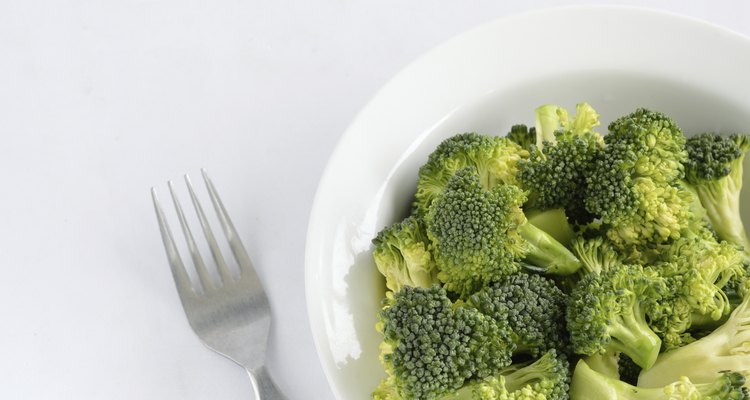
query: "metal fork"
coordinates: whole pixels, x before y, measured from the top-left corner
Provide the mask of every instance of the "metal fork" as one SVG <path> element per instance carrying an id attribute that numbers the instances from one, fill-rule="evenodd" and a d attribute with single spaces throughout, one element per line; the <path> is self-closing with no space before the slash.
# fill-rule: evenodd
<path id="1" fill-rule="evenodd" d="M 177 290 L 190 325 L 201 340 L 207 347 L 243 366 L 249 373 L 257 400 L 280 400 L 285 398 L 271 378 L 265 366 L 266 347 L 270 328 L 270 310 L 268 301 L 251 261 L 214 187 L 205 170 L 201 170 L 204 182 L 230 248 L 239 267 L 239 276 L 235 276 L 229 269 L 207 220 L 188 175 L 185 175 L 185 182 L 217 269 L 219 279 L 214 279 L 209 272 L 196 244 L 171 181 L 167 183 L 192 259 L 199 284 L 193 285 L 182 261 L 155 190 L 150 188 L 161 234 Z"/>

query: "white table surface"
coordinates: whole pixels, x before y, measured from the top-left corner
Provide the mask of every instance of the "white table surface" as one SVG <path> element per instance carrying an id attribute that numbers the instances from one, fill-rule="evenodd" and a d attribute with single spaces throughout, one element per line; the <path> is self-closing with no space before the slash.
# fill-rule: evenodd
<path id="1" fill-rule="evenodd" d="M 207 167 L 235 221 L 269 294 L 274 316 L 268 367 L 291 399 L 332 399 L 317 358 L 307 319 L 304 289 L 304 249 L 307 221 L 316 186 L 331 151 L 355 114 L 388 78 L 425 51 L 460 32 L 500 16 L 545 7 L 579 3 L 567 1 L 346 1 L 158 0 L 100 1 L 0 0 L 0 168 L 5 174 L 0 216 L 0 317 L 0 399 L 248 399 L 253 397 L 245 371 L 203 347 L 187 325 L 171 277 L 156 226 L 148 188 L 155 186 L 166 199 L 166 181 Z M 664 9 L 704 19 L 750 35 L 750 3 L 739 1 L 642 0 L 616 3 Z"/>

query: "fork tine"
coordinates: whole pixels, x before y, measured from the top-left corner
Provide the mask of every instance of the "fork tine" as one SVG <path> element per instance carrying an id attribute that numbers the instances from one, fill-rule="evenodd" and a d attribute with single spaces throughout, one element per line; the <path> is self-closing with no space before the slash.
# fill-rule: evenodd
<path id="1" fill-rule="evenodd" d="M 184 235 L 187 241 L 189 250 L 202 288 L 204 291 L 208 291 L 216 287 L 207 271 L 205 264 L 189 227 L 177 195 L 173 186 L 172 181 L 168 181 L 168 186 L 180 223 Z"/>
<path id="2" fill-rule="evenodd" d="M 184 177 L 195 209 L 201 224 L 205 236 L 209 245 L 213 257 L 215 261 L 220 276 L 223 283 L 227 283 L 232 281 L 232 276 L 229 270 L 213 233 L 209 225 L 202 207 L 196 195 L 192 184 L 187 173 Z"/>
<path id="3" fill-rule="evenodd" d="M 188 276 L 176 246 L 166 219 L 156 193 L 156 189 L 152 187 L 151 192 L 152 198 L 157 216 L 158 222 L 163 243 L 165 248 L 172 273 L 176 286 L 181 297 L 195 294 L 191 281 Z"/>
<path id="4" fill-rule="evenodd" d="M 232 251 L 239 265 L 241 274 L 248 274 L 257 275 L 253 267 L 252 263 L 226 210 L 214 186 L 205 169 L 201 169 L 202 175 L 214 207 L 226 237 L 229 242 Z"/>

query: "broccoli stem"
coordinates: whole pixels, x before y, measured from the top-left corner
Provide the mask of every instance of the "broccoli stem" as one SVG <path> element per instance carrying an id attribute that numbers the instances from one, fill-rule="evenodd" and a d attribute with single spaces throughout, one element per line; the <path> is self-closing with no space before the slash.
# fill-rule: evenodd
<path id="1" fill-rule="evenodd" d="M 647 387 L 660 386 L 681 376 L 686 376 L 696 383 L 708 382 L 715 378 L 723 370 L 747 370 L 748 363 L 747 358 L 750 352 L 747 347 L 750 342 L 750 299 L 746 299 L 743 303 L 734 310 L 727 321 L 707 336 L 681 347 L 662 354 L 652 368 L 644 370 L 639 377 L 638 385 Z"/>
<path id="2" fill-rule="evenodd" d="M 727 176 L 716 181 L 697 186 L 696 190 L 706 211 L 712 227 L 716 232 L 720 239 L 743 247 L 746 253 L 750 251 L 750 243 L 740 216 L 740 190 L 742 186 L 742 168 L 734 171 Z"/>
<path id="3" fill-rule="evenodd" d="M 620 315 L 619 319 L 612 322 L 610 330 L 610 335 L 612 339 L 608 346 L 610 351 L 619 352 L 626 354 L 638 365 L 644 369 L 648 369 L 655 363 L 661 348 L 661 340 L 648 325 L 638 299 L 634 299 L 635 303 L 632 312 L 626 309 Z"/>
<path id="4" fill-rule="evenodd" d="M 524 211 L 528 220 L 528 222 L 548 233 L 555 239 L 565 246 L 569 245 L 575 235 L 573 229 L 568 220 L 564 209 L 560 208 L 545 210 L 536 210 Z"/>
<path id="5" fill-rule="evenodd" d="M 545 379 L 547 376 L 548 372 L 542 370 L 532 365 L 531 367 L 525 366 L 527 367 L 520 368 L 506 375 L 507 371 L 502 373 L 505 378 L 505 386 L 509 392 L 514 392 L 533 382 Z"/>
<path id="6" fill-rule="evenodd" d="M 542 230 L 531 223 L 527 222 L 518 227 L 518 232 L 528 245 L 528 252 L 526 253 L 525 260 L 530 263 L 539 268 L 539 271 L 558 275 L 570 275 L 576 272 L 580 268 L 582 264 L 568 249 L 546 232 Z"/>
<path id="7" fill-rule="evenodd" d="M 641 399 L 646 400 L 650 398 L 646 397 L 635 397 L 639 393 L 635 388 L 616 379 L 609 378 L 597 372 L 588 366 L 587 362 L 580 360 L 575 368 L 570 387 L 570 400 L 589 400 L 593 399 L 602 400 L 635 399 Z"/>
<path id="8" fill-rule="evenodd" d="M 619 360 L 619 354 L 612 352 L 606 352 L 604 353 L 597 353 L 585 358 L 586 364 L 592 369 L 601 374 L 615 379 L 619 379 L 619 368 L 618 364 Z"/>

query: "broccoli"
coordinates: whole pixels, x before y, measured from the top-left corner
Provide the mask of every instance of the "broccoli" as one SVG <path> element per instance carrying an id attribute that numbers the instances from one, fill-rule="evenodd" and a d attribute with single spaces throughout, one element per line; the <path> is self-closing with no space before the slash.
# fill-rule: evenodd
<path id="1" fill-rule="evenodd" d="M 513 334 L 512 339 L 516 347 L 514 354 L 528 354 L 535 357 L 551 349 L 557 349 L 561 351 L 566 348 L 565 315 L 565 306 L 566 298 L 562 291 L 556 287 L 552 280 L 543 276 L 520 272 L 492 283 L 470 297 L 468 303 L 484 314 L 498 321 L 507 321 Z"/>
<path id="2" fill-rule="evenodd" d="M 434 398 L 436 400 L 567 400 L 570 380 L 569 365 L 565 357 L 557 355 L 556 350 L 551 350 L 537 359 L 513 364 L 503 369 L 495 375 L 484 379 L 467 382 L 464 386 L 454 392 Z M 383 380 L 372 396 L 373 400 L 406 400 L 407 398 L 399 395 L 393 379 L 389 377 Z"/>
<path id="3" fill-rule="evenodd" d="M 520 159 L 528 157 L 528 152 L 512 141 L 506 138 L 483 135 L 476 133 L 464 133 L 446 139 L 429 155 L 426 163 L 420 168 L 415 197 L 414 209 L 417 215 L 425 215 L 429 210 L 432 203 L 443 191 L 451 177 L 460 169 L 470 166 L 475 168 L 485 189 L 489 189 L 498 184 L 516 184 L 517 163 Z"/>
<path id="4" fill-rule="evenodd" d="M 581 271 L 587 273 L 600 273 L 618 265 L 623 264 L 626 260 L 609 241 L 604 238 L 599 236 L 587 239 L 582 236 L 578 236 L 571 241 L 570 247 L 574 255 L 581 261 L 582 265 Z"/>
<path id="5" fill-rule="evenodd" d="M 683 162 L 688 156 L 684 148 L 685 137 L 671 119 L 660 113 L 641 109 L 617 120 L 609 125 L 610 134 L 605 137 L 606 147 L 592 163 L 592 168 L 586 176 L 586 195 L 584 201 L 586 209 L 599 218 L 608 228 L 606 235 L 621 248 L 630 246 L 651 247 L 679 238 L 682 231 L 688 228 L 693 220 L 690 206 L 693 200 L 691 193 L 681 186 L 681 180 L 684 175 Z"/>
<path id="6" fill-rule="evenodd" d="M 536 143 L 536 129 L 533 127 L 529 128 L 525 125 L 521 124 L 513 125 L 510 130 L 507 134 L 506 137 L 517 144 L 522 148 L 528 150 L 530 146 Z"/>
<path id="7" fill-rule="evenodd" d="M 621 357 L 625 357 L 621 353 L 613 351 L 607 351 L 603 353 L 595 353 L 584 358 L 585 361 L 588 366 L 595 371 L 608 377 L 619 379 L 619 361 Z"/>
<path id="8" fill-rule="evenodd" d="M 463 397 L 449 398 L 456 400 L 499 400 L 503 399 L 528 400 L 567 400 L 570 380 L 569 365 L 565 357 L 558 355 L 553 348 L 534 361 L 513 364 L 503 370 L 494 377 L 468 386 L 464 390 L 472 392 L 473 397 Z"/>
<path id="9" fill-rule="evenodd" d="M 551 104 L 542 105 L 535 110 L 536 122 L 536 147 L 542 150 L 549 144 L 552 145 L 556 144 L 557 136 L 560 132 L 573 135 L 580 135 L 589 133 L 593 133 L 593 129 L 600 124 L 599 119 L 599 114 L 587 103 L 579 103 L 576 107 L 576 114 L 573 118 L 569 118 L 566 108 Z"/>
<path id="10" fill-rule="evenodd" d="M 686 145 L 688 159 L 686 163 L 686 179 L 695 189 L 699 197 L 700 201 L 707 211 L 707 215 L 712 227 L 717 233 L 719 238 L 744 248 L 746 252 L 750 252 L 750 242 L 746 233 L 740 217 L 740 192 L 742 184 L 743 162 L 745 155 L 750 149 L 750 136 L 744 135 L 734 135 L 726 137 L 711 133 L 703 133 L 688 139 Z"/>
<path id="11" fill-rule="evenodd" d="M 686 138 L 677 124 L 669 117 L 662 113 L 642 108 L 639 108 L 632 113 L 617 119 L 608 126 L 609 133 L 604 139 L 608 146 L 619 143 L 625 145 L 640 156 L 634 166 L 639 176 L 646 176 L 660 183 L 671 183 L 683 178 L 684 172 L 683 163 L 689 158 L 685 148 Z"/>
<path id="12" fill-rule="evenodd" d="M 736 247 L 726 242 L 717 242 L 710 232 L 704 230 L 684 236 L 665 249 L 659 261 L 648 267 L 666 279 L 669 290 L 660 302 L 651 304 L 647 311 L 652 329 L 662 338 L 666 350 L 682 346 L 694 340 L 688 330 L 699 328 L 713 327 L 712 320 L 718 324 L 733 309 L 727 293 L 729 283 L 745 275 L 744 256 Z"/>
<path id="13" fill-rule="evenodd" d="M 742 400 L 750 398 L 747 391 L 743 386 L 746 379 L 742 374 L 735 372 L 723 372 L 706 383 L 695 383 L 684 377 L 678 377 L 672 381 L 651 388 L 637 387 L 617 379 L 606 376 L 591 369 L 584 360 L 580 360 L 574 370 L 570 387 L 570 400 L 715 400 Z"/>
<path id="14" fill-rule="evenodd" d="M 646 387 L 660 386 L 672 380 L 685 376 L 697 383 L 710 382 L 722 371 L 729 370 L 741 372 L 750 378 L 750 299 L 746 299 L 732 312 L 728 320 L 718 328 L 708 335 L 682 347 L 664 353 L 658 357 L 654 365 L 649 369 L 644 369 L 639 376 L 638 385 Z"/>
<path id="15" fill-rule="evenodd" d="M 376 389 L 380 396 L 386 398 L 387 388 L 391 386 L 400 397 L 411 399 L 430 399 L 454 392 L 463 386 L 466 381 L 472 379 L 482 379 L 493 375 L 511 364 L 511 356 L 514 349 L 508 324 L 485 316 L 473 308 L 452 303 L 443 289 L 436 285 L 429 288 L 405 286 L 399 291 L 387 297 L 384 306 L 379 315 L 378 330 L 383 333 L 384 340 L 381 346 L 381 360 L 389 376 L 386 380 L 391 382 Z"/>
<path id="16" fill-rule="evenodd" d="M 492 281 L 516 272 L 519 267 L 517 261 L 524 260 L 542 271 L 562 275 L 572 274 L 580 267 L 580 263 L 570 251 L 548 234 L 530 223 L 520 207 L 526 199 L 525 193 L 514 185 L 500 185 L 488 190 L 483 187 L 475 168 L 467 167 L 460 170 L 450 179 L 443 192 L 434 202 L 425 218 L 433 253 L 439 269 L 438 278 L 445 283 L 447 289 L 466 296 Z"/>
<path id="17" fill-rule="evenodd" d="M 592 108 L 585 103 L 578 106 L 578 113 L 575 119 L 562 125 L 563 127 L 553 133 L 554 142 L 544 142 L 544 146 L 531 145 L 529 159 L 521 159 L 518 163 L 518 180 L 521 186 L 530 191 L 529 207 L 544 209 L 564 208 L 569 218 L 578 223 L 584 224 L 593 220 L 593 216 L 582 207 L 585 190 L 585 176 L 598 152 L 602 151 L 604 143 L 601 135 L 591 130 L 593 126 L 598 125 L 598 116 Z M 546 107 L 554 107 L 558 110 L 563 110 L 555 105 Z M 547 109 L 543 107 L 536 111 L 541 112 Z M 563 118 L 567 117 L 567 112 L 563 112 Z M 586 120 L 586 124 L 577 121 Z"/>
<path id="18" fill-rule="evenodd" d="M 380 231 L 373 241 L 374 246 L 373 257 L 376 265 L 381 274 L 386 278 L 386 287 L 395 292 L 400 290 L 404 286 L 429 287 L 439 282 L 437 278 L 437 269 L 434 261 L 428 250 L 429 242 L 422 221 L 413 215 L 400 222 L 394 224 Z"/>
<path id="19" fill-rule="evenodd" d="M 582 278 L 569 296 L 567 310 L 567 325 L 573 349 L 576 353 L 589 356 L 598 353 L 613 352 L 626 354 L 643 368 L 648 368 L 653 364 L 660 350 L 661 340 L 648 325 L 644 311 L 652 303 L 658 302 L 665 289 L 663 280 L 639 266 L 631 264 L 616 265 L 598 274 L 588 274 Z"/>

